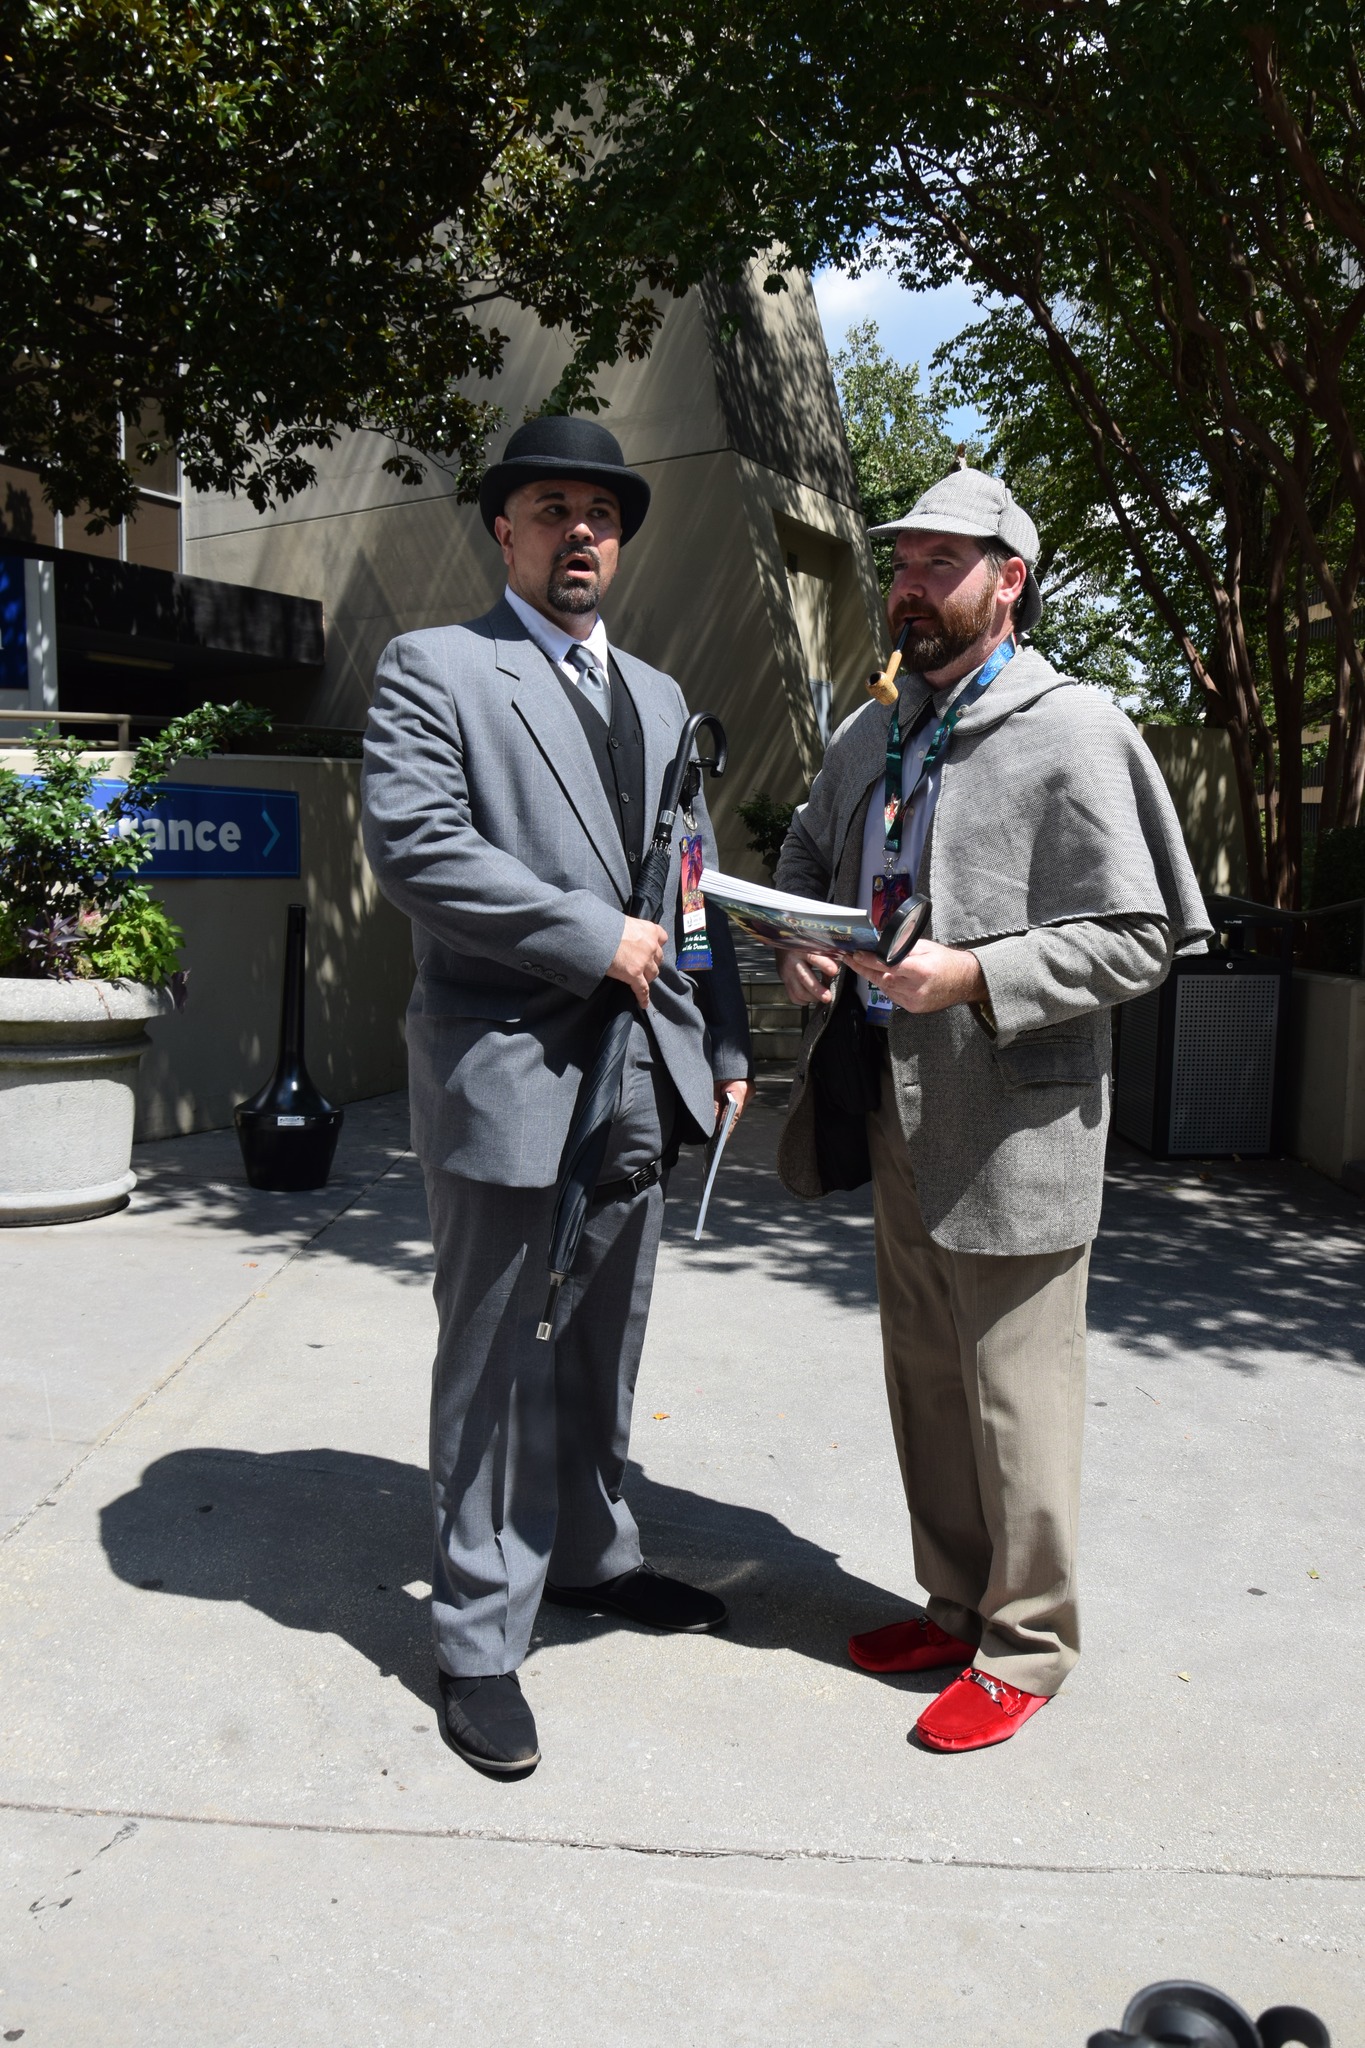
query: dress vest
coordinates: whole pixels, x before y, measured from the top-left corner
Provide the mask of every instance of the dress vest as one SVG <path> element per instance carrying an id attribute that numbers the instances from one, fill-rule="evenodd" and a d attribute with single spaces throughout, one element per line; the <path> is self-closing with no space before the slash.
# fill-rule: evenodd
<path id="1" fill-rule="evenodd" d="M 550 664 L 573 708 L 588 741 L 607 801 L 617 822 L 632 881 L 637 880 L 649 829 L 645 820 L 643 735 L 636 707 L 615 660 L 611 658 L 611 721 L 606 723 L 579 686 L 566 678 L 556 663 Z"/>

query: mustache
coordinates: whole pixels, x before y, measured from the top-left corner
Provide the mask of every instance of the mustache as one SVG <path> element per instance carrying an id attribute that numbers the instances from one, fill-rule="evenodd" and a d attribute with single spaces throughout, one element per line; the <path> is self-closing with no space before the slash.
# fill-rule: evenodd
<path id="1" fill-rule="evenodd" d="M 907 625 L 938 627 L 941 623 L 940 614 L 932 609 L 906 602 L 898 606 L 893 615 L 891 622 L 897 633 Z"/>
<path id="2" fill-rule="evenodd" d="M 557 551 L 552 566 L 557 569 L 567 563 L 575 561 L 585 561 L 596 571 L 600 573 L 601 565 L 601 557 L 600 550 L 592 544 L 580 544 L 564 547 Z"/>

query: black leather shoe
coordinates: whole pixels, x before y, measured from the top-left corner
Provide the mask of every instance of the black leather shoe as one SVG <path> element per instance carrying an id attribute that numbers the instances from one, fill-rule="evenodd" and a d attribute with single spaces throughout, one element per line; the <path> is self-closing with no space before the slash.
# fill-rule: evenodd
<path id="1" fill-rule="evenodd" d="M 439 1677 L 441 1697 L 440 1728 L 448 1747 L 476 1768 L 488 1774 L 502 1777 L 527 1775 L 541 1759 L 532 1711 L 523 1697 L 516 1674 L 460 1679 L 441 1672 Z"/>
<path id="2" fill-rule="evenodd" d="M 717 1596 L 690 1586 L 680 1580 L 656 1572 L 645 1562 L 633 1571 L 591 1587 L 563 1587 L 546 1582 L 544 1599 L 555 1605 L 616 1614 L 641 1625 L 668 1632 L 712 1632 L 724 1626 L 728 1619 L 727 1607 Z"/>

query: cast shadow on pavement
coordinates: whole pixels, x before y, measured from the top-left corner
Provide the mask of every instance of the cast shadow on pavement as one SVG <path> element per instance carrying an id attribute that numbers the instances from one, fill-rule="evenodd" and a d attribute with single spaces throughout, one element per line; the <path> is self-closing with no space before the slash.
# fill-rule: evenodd
<path id="1" fill-rule="evenodd" d="M 433 1261 L 422 1169 L 408 1148 L 406 1097 L 356 1105 L 355 1129 L 346 1128 L 327 1188 L 304 1193 L 269 1193 L 245 1184 L 235 1132 L 209 1132 L 139 1147 L 134 1162 L 140 1178 L 135 1201 L 139 1220 L 240 1234 L 248 1244 L 250 1258 L 276 1250 L 344 1260 L 426 1291 L 431 1285 Z M 670 1180 L 666 1235 L 701 1275 L 760 1273 L 766 1282 L 822 1292 L 845 1308 L 875 1307 L 870 1190 L 809 1203 L 788 1194 L 775 1175 L 782 1085 L 765 1076 L 756 1102 L 728 1148 L 702 1245 L 691 1244 L 701 1184 L 701 1149 L 687 1148 Z"/>
<path id="2" fill-rule="evenodd" d="M 172 1223 L 200 1231 L 217 1229 L 242 1236 L 253 1248 L 331 1255 L 383 1271 L 386 1277 L 430 1288 L 432 1255 L 421 1169 L 409 1151 L 372 1147 L 366 1157 L 343 1161 L 322 1190 L 272 1193 L 247 1186 L 233 1150 L 224 1143 L 210 1152 L 208 1142 L 231 1134 L 210 1133 L 174 1142 L 199 1148 L 194 1158 L 182 1164 L 174 1158 L 134 1159 L 140 1177 L 135 1199 L 138 1218 L 154 1224 Z"/>
<path id="3" fill-rule="evenodd" d="M 430 1554 L 429 1487 L 424 1469 L 393 1460 L 324 1448 L 264 1454 L 219 1447 L 172 1452 L 145 1468 L 139 1485 L 102 1509 L 100 1537 L 116 1576 L 152 1596 L 242 1602 L 286 1628 L 337 1634 L 386 1676 L 393 1674 L 420 1700 L 432 1705 L 436 1693 L 426 1593 Z M 723 1640 L 796 1652 L 818 1661 L 843 1663 L 847 1634 L 900 1614 L 904 1601 L 843 1570 L 836 1556 L 766 1513 L 654 1482 L 632 1465 L 626 1489 L 651 1561 L 718 1590 L 730 1604 L 732 1622 Z M 615 1624 L 587 1614 L 545 1606 L 532 1638 L 532 1655 L 589 1639 Z"/>
<path id="4" fill-rule="evenodd" d="M 1100 1233 L 1093 1252 L 1088 1313 L 1091 1326 L 1138 1353 L 1205 1359 L 1246 1376 L 1256 1376 L 1288 1353 L 1305 1354 L 1331 1371 L 1360 1371 L 1365 1365 L 1365 1207 L 1353 1196 L 1291 1160 L 1156 1161 L 1117 1138 L 1111 1144 Z"/>
<path id="5" fill-rule="evenodd" d="M 709 1275 L 746 1276 L 756 1285 L 798 1288 L 805 1296 L 816 1290 L 842 1308 L 872 1312 L 876 1305 L 871 1186 L 810 1201 L 791 1195 L 777 1176 L 776 1155 L 788 1082 L 778 1075 L 761 1075 L 756 1098 L 727 1149 L 715 1186 L 702 1243 L 694 1244 L 693 1235 L 703 1177 L 703 1158 L 698 1148 L 684 1150 L 670 1179 L 665 1217 L 665 1243 L 696 1273 L 703 1288 Z"/>

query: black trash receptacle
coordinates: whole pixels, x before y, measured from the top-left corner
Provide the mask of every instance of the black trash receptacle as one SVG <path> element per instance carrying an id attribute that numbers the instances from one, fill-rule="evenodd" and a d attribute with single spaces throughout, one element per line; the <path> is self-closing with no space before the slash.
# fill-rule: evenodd
<path id="1" fill-rule="evenodd" d="M 304 1059 L 304 1016 L 306 911 L 304 905 L 289 905 L 278 1060 L 272 1076 L 255 1095 L 235 1109 L 234 1118 L 249 1184 L 263 1190 L 296 1192 L 322 1188 L 328 1178 L 345 1114 L 325 1099 L 310 1078 Z"/>
<path id="2" fill-rule="evenodd" d="M 1209 913 L 1219 929 L 1210 952 L 1176 960 L 1162 988 L 1121 1006 L 1113 1118 L 1115 1131 L 1159 1158 L 1274 1155 L 1283 1149 L 1284 1076 L 1292 969 L 1292 917 L 1253 905 L 1213 906 Z M 1283 927 L 1283 946 L 1279 956 L 1243 951 L 1246 931 L 1264 924 Z"/>

